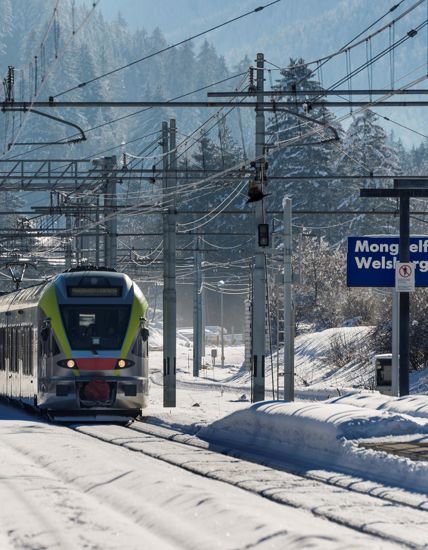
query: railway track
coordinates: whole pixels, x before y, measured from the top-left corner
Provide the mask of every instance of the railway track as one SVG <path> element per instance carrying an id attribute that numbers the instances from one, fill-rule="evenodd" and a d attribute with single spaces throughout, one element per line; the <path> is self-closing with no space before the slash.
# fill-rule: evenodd
<path id="1" fill-rule="evenodd" d="M 404 547 L 392 540 L 351 529 L 345 524 L 332 523 L 322 515 L 318 517 L 299 506 L 285 506 L 242 490 L 230 483 L 222 483 L 214 471 L 225 471 L 225 457 L 213 452 L 161 439 L 116 425 L 76 426 L 72 429 L 65 426 L 51 424 L 18 410 L 0 406 L 0 456 L 3 467 L 0 479 L 0 494 L 8 494 L 8 501 L 0 517 L 0 536 L 1 548 L 17 550 L 67 548 L 67 542 L 72 548 L 113 549 L 121 547 L 137 550 L 144 547 L 162 550 L 247 550 L 251 548 L 276 550 L 312 548 L 332 550 L 371 548 L 386 549 Z M 242 461 L 235 459 L 231 465 L 243 475 Z M 247 478 L 259 479 L 245 462 Z M 13 496 L 16 488 L 20 490 L 19 498 Z M 204 468 L 211 472 L 211 480 L 204 472 Z M 9 485 L 9 492 L 2 490 Z"/>
<path id="2" fill-rule="evenodd" d="M 79 487 L 79 491 L 93 493 L 131 475 L 127 464 L 140 464 L 139 454 L 143 455 L 142 468 L 145 461 L 154 459 L 193 474 L 252 493 L 251 498 L 262 497 L 273 505 L 280 506 L 274 517 L 290 517 L 290 508 L 306 513 L 308 517 L 338 526 L 329 528 L 332 533 L 340 527 L 355 533 L 349 537 L 355 548 L 428 548 L 428 503 L 425 495 L 408 492 L 337 472 L 323 470 L 310 464 L 277 461 L 251 453 L 242 449 L 232 449 L 212 444 L 190 435 L 147 423 L 137 422 L 128 427 L 116 425 L 75 425 L 70 428 L 31 422 L 28 433 L 35 429 L 50 440 L 65 436 L 67 432 L 76 433 L 75 441 L 81 441 L 78 447 L 96 448 L 98 456 L 109 457 L 122 451 L 124 472 L 117 474 L 100 471 L 101 482 Z M 42 442 L 37 454 L 37 463 L 42 465 L 57 478 L 60 472 L 50 450 Z M 26 446 L 25 456 L 35 454 L 26 436 L 21 448 L 12 445 L 21 453 Z M 52 535 L 52 543 L 48 547 L 55 548 L 55 541 L 62 547 L 54 526 L 47 524 L 47 529 Z M 103 445 L 89 443 L 90 438 L 121 449 L 107 452 Z M 75 478 L 68 473 L 65 480 L 68 492 L 73 486 Z M 33 508 L 34 503 L 23 497 L 23 508 Z M 114 509 L 114 498 L 110 495 L 108 510 Z M 278 531 L 275 537 L 290 536 L 284 531 Z M 158 517 L 151 517 L 149 524 L 158 522 Z M 136 533 L 141 527 L 132 523 L 132 528 Z M 22 548 L 21 540 L 17 538 L 16 548 Z M 15 501 L 22 494 L 17 491 Z M 131 492 L 125 499 L 133 499 Z M 10 435 L 1 438 L 7 442 Z M 170 473 L 172 481 L 176 475 Z M 8 480 L 2 484 L 7 488 Z M 43 516 L 39 522 L 43 526 Z M 129 459 L 125 456 L 129 452 Z"/>
<path id="3" fill-rule="evenodd" d="M 309 465 L 277 462 L 240 450 L 213 445 L 195 437 L 153 425 L 138 422 L 129 427 L 113 426 L 74 426 L 74 430 L 105 442 L 160 460 L 198 475 L 235 486 L 279 504 L 307 511 L 318 517 L 370 536 L 380 541 L 387 541 L 406 548 L 428 548 L 428 504 L 425 496 L 411 493 L 340 473 L 315 469 Z"/>

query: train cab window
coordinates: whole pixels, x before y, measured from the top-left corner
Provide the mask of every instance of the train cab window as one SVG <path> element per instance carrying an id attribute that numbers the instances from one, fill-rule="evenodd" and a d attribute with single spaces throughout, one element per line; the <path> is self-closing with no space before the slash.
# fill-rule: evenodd
<path id="1" fill-rule="evenodd" d="M 72 349 L 79 350 L 117 350 L 121 348 L 130 317 L 130 306 L 81 305 L 76 305 L 70 306 L 62 305 L 61 310 L 66 332 Z"/>

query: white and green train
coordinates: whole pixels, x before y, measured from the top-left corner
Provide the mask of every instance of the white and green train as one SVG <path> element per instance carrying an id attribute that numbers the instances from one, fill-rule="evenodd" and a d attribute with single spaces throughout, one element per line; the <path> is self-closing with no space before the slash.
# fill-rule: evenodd
<path id="1" fill-rule="evenodd" d="M 0 296 L 0 395 L 44 411 L 55 420 L 68 420 L 72 418 L 102 420 L 135 418 L 147 404 L 148 388 L 148 332 L 145 319 L 148 306 L 142 291 L 127 275 L 108 270 L 83 270 L 75 269 L 57 276 L 51 281 Z"/>

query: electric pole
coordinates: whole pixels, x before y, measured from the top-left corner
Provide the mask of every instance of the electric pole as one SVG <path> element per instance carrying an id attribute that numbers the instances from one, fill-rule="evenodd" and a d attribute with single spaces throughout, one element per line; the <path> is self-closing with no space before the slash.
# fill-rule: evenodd
<path id="1" fill-rule="evenodd" d="M 200 250 L 201 246 L 201 237 L 197 236 L 195 239 L 194 273 L 194 304 L 193 327 L 193 376 L 198 377 L 202 359 L 202 331 L 203 327 L 202 310 L 202 281 L 201 258 L 201 254 Z"/>
<path id="2" fill-rule="evenodd" d="M 284 400 L 289 401 L 294 401 L 294 319 L 292 289 L 292 202 L 290 198 L 286 197 L 283 201 L 284 215 Z"/>
<path id="3" fill-rule="evenodd" d="M 100 267 L 100 225 L 99 202 L 99 196 L 97 193 L 96 202 L 96 209 L 95 218 L 96 224 L 95 233 L 96 231 L 95 240 L 95 263 L 96 267 Z"/>
<path id="4" fill-rule="evenodd" d="M 117 263 L 117 189 L 117 178 L 112 173 L 116 166 L 116 156 L 94 159 L 94 165 L 102 167 L 102 176 L 104 180 L 104 206 L 105 228 L 106 232 L 104 238 L 104 262 L 106 267 L 115 268 Z"/>
<path id="5" fill-rule="evenodd" d="M 265 317 L 266 285 L 265 254 L 263 249 L 259 244 L 259 225 L 264 223 L 264 208 L 263 197 L 255 203 L 255 260 L 253 272 L 253 297 L 252 320 L 252 375 L 253 379 L 252 388 L 252 402 L 262 401 L 265 397 Z M 265 165 L 264 153 L 265 149 L 265 120 L 263 108 L 259 105 L 264 102 L 264 57 L 263 53 L 258 53 L 256 61 L 256 88 L 257 96 L 256 117 L 256 145 L 255 149 L 256 159 L 256 166 L 255 183 L 262 195 Z"/>
<path id="6" fill-rule="evenodd" d="M 176 200 L 175 196 L 176 190 L 176 120 L 171 118 L 169 132 L 167 122 L 162 122 L 163 170 L 163 185 L 164 203 L 169 205 L 164 216 L 163 231 L 164 235 L 163 250 L 164 279 L 163 302 L 163 370 L 164 384 L 163 401 L 164 407 L 176 407 L 176 279 L 176 211 L 175 206 Z"/>
<path id="7" fill-rule="evenodd" d="M 71 268 L 72 266 L 72 242 L 71 237 L 68 236 L 65 245 L 65 269 L 67 270 Z M 67 232 L 71 230 L 71 220 L 70 215 L 66 214 L 65 219 Z"/>

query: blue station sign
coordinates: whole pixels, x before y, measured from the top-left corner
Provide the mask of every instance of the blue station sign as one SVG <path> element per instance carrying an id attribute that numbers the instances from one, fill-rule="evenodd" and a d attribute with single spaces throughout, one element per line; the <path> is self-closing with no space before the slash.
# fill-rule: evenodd
<path id="1" fill-rule="evenodd" d="M 395 287 L 395 267 L 399 259 L 399 236 L 368 236 L 366 237 L 348 237 L 347 268 L 347 286 L 352 287 Z M 412 236 L 410 240 L 410 261 L 416 263 L 415 278 L 415 287 L 428 287 L 428 236 Z"/>

